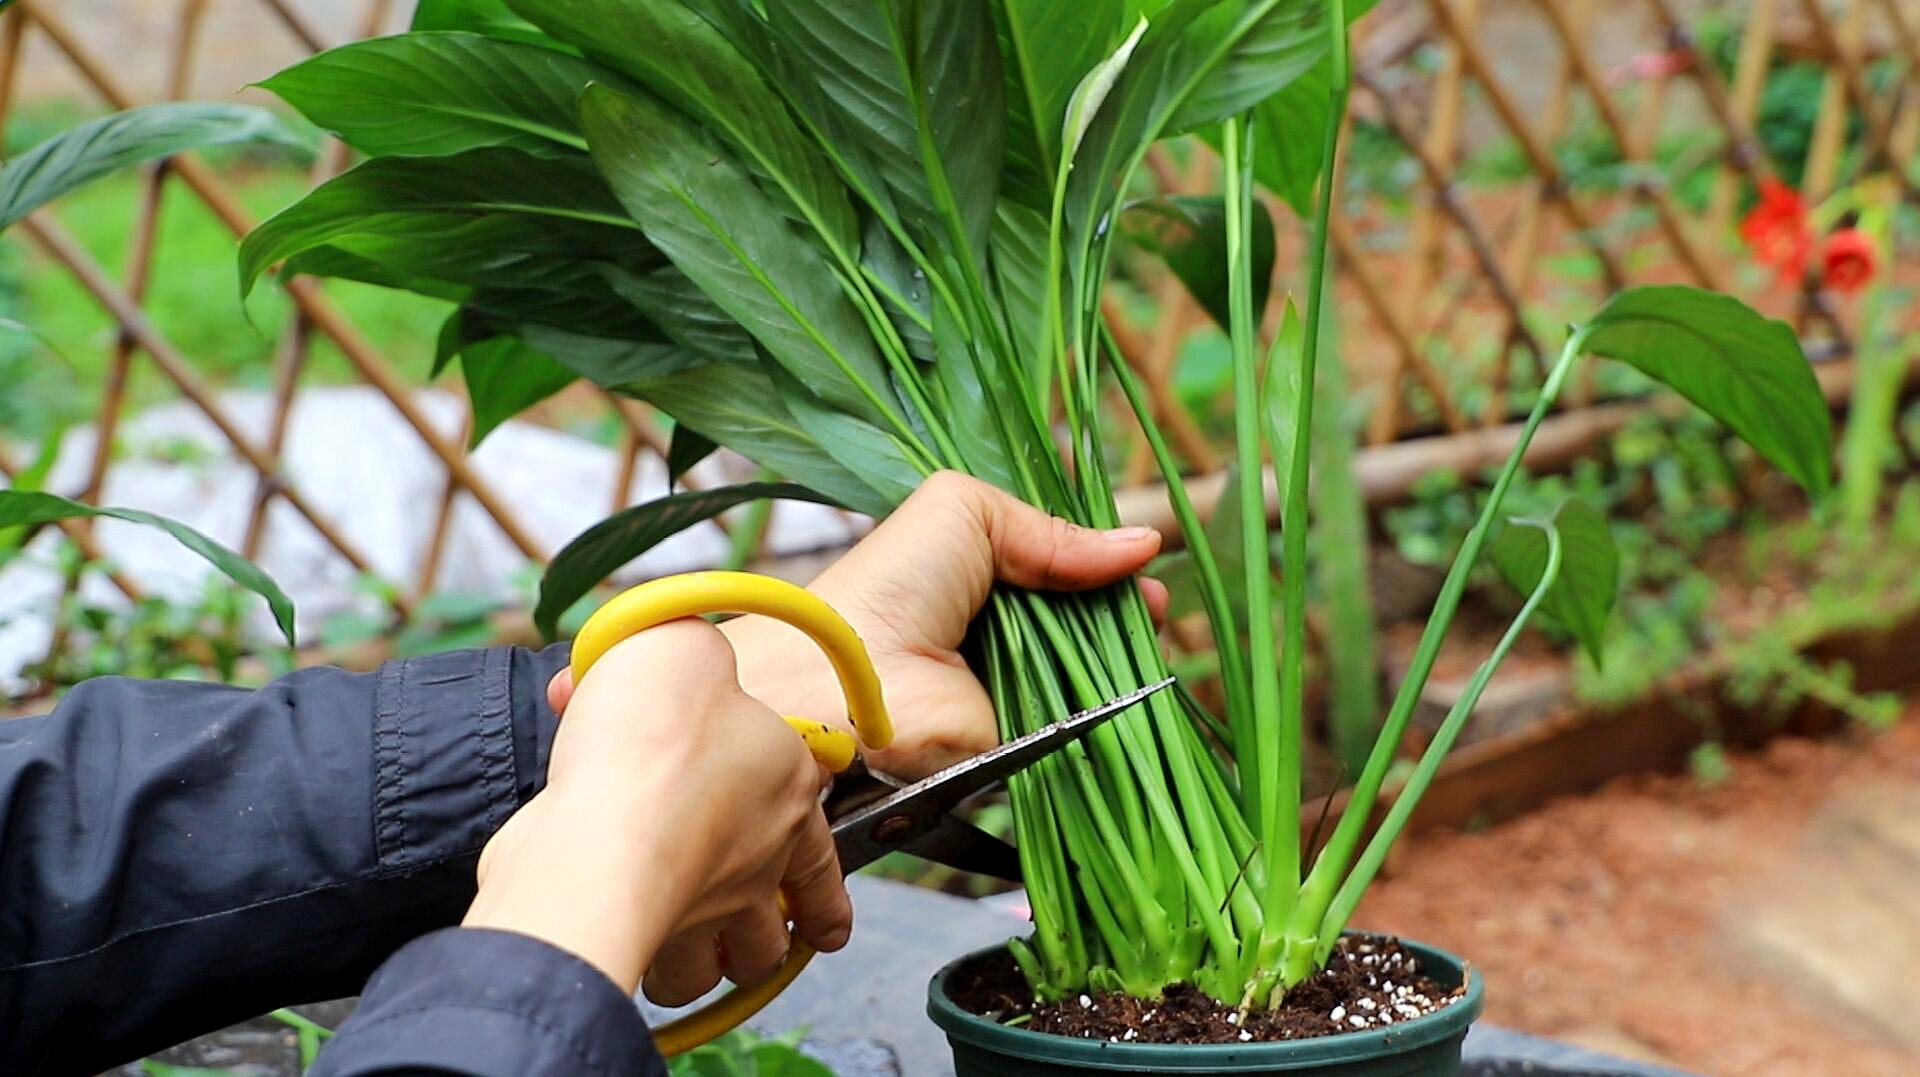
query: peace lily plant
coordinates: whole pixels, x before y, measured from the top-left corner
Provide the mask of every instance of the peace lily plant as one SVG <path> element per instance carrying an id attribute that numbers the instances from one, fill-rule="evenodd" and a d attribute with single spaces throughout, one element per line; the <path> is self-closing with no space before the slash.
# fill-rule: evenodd
<path id="1" fill-rule="evenodd" d="M 1183 980 L 1232 1006 L 1270 1007 L 1324 962 L 1485 686 L 1529 618 L 1548 614 L 1592 643 L 1612 600 L 1614 560 L 1604 519 L 1575 502 L 1547 519 L 1502 521 L 1501 504 L 1531 437 L 1584 356 L 1624 361 L 1708 411 L 1816 495 L 1829 484 L 1829 412 L 1792 332 L 1728 298 L 1679 287 L 1632 288 L 1569 331 L 1481 514 L 1448 574 L 1413 660 L 1328 839 L 1309 857 L 1301 839 L 1309 446 L 1330 303 L 1327 184 L 1348 93 L 1347 21 L 1367 4 L 1301 0 L 423 0 L 412 32 L 332 49 L 270 78 L 264 85 L 368 158 L 260 226 L 241 252 L 246 287 L 269 269 L 352 278 L 454 300 L 437 363 L 462 362 L 476 409 L 475 434 L 578 377 L 651 403 L 677 420 L 669 460 L 675 475 L 721 444 L 788 480 L 680 493 L 617 513 L 563 550 L 546 575 L 536 618 L 545 627 L 615 569 L 669 534 L 750 500 L 795 498 L 884 515 L 935 469 L 964 470 L 1089 527 L 1117 526 L 1103 390 L 1118 385 L 1160 464 L 1218 647 L 1226 715 L 1212 715 L 1189 693 L 1167 693 L 1009 783 L 1035 929 L 1010 947 L 1040 1000 L 1110 989 L 1148 998 Z M 1144 214 L 1153 246 L 1224 317 L 1232 340 L 1237 474 L 1256 477 L 1271 460 L 1281 503 L 1278 591 L 1270 563 L 1262 482 L 1234 483 L 1239 533 L 1210 538 L 1101 313 L 1110 261 Z M 1007 737 L 1167 674 L 1152 622 L 1135 588 L 1083 595 L 998 591 L 978 627 L 978 661 Z M 1368 824 L 1473 567 L 1487 554 L 1527 599 L 1371 832 Z M 1303 208 L 1311 258 L 1301 317 L 1288 310 L 1270 346 L 1259 345 L 1273 226 L 1254 188 L 1262 182 Z M 1222 190 L 1212 198 L 1156 199 L 1137 175 L 1149 146 L 1195 135 L 1218 147 Z"/>

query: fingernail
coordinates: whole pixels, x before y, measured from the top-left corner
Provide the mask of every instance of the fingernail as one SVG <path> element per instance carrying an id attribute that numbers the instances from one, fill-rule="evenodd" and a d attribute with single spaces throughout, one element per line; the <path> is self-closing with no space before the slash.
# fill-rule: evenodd
<path id="1" fill-rule="evenodd" d="M 1144 526 L 1132 526 L 1109 530 L 1102 532 L 1103 537 L 1109 541 L 1118 542 L 1135 542 L 1156 535 L 1155 529 Z"/>

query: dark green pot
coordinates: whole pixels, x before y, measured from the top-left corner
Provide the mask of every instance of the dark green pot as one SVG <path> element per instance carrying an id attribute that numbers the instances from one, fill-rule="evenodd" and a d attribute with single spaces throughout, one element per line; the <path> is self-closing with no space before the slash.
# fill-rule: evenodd
<path id="1" fill-rule="evenodd" d="M 1099 1073 L 1283 1075 L 1290 1077 L 1452 1077 L 1459 1070 L 1462 1041 L 1483 1007 L 1482 985 L 1458 956 L 1404 939 L 1401 943 L 1419 957 L 1426 974 L 1449 988 L 1468 983 L 1465 997 L 1440 1011 L 1384 1029 L 1360 1031 L 1305 1040 L 1264 1043 L 1203 1045 L 1144 1045 L 1076 1039 L 1008 1027 L 959 1009 L 945 994 L 946 981 L 959 965 L 993 951 L 983 950 L 947 965 L 934 977 L 929 988 L 928 1016 L 948 1035 L 958 1077 L 1073 1077 Z"/>

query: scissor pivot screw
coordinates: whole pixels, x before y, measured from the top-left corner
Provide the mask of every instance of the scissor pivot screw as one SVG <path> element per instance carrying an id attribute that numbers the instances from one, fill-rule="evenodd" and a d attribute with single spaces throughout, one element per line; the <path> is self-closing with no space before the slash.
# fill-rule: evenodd
<path id="1" fill-rule="evenodd" d="M 880 822 L 873 832 L 873 839 L 880 844 L 895 844 L 903 841 L 911 836 L 913 829 L 913 820 L 908 815 L 893 815 Z"/>

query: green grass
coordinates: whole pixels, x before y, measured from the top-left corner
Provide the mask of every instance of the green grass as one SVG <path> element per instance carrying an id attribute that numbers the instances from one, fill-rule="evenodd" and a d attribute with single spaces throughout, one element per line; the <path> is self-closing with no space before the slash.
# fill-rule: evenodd
<path id="1" fill-rule="evenodd" d="M 262 387 L 272 384 L 275 343 L 291 312 L 292 302 L 277 288 L 260 289 L 244 308 L 238 294 L 235 238 L 193 192 L 177 180 L 169 183 L 162 204 L 146 310 L 157 329 L 186 355 L 199 374 L 224 387 Z M 0 333 L 0 435 L 29 440 L 52 427 L 89 420 L 98 402 L 113 351 L 115 323 L 62 266 L 20 234 L 0 237 L 0 312 L 46 334 L 54 348 L 21 333 Z M 324 286 L 355 326 L 408 378 L 424 380 L 446 304 L 420 296 L 332 280 Z M 123 280 L 145 180 L 132 173 L 106 179 L 66 197 L 52 208 L 58 219 L 116 278 Z M 237 195 L 254 214 L 263 217 L 294 201 L 307 187 L 306 166 L 283 155 L 262 159 L 241 154 L 227 158 Z M 338 383 L 352 379 L 352 368 L 332 343 L 316 333 L 305 383 Z M 172 398 L 175 391 L 151 363 L 137 363 L 128 402 L 136 407 Z M 35 141 L 79 116 L 46 117 L 44 109 L 34 112 L 23 142 Z"/>

